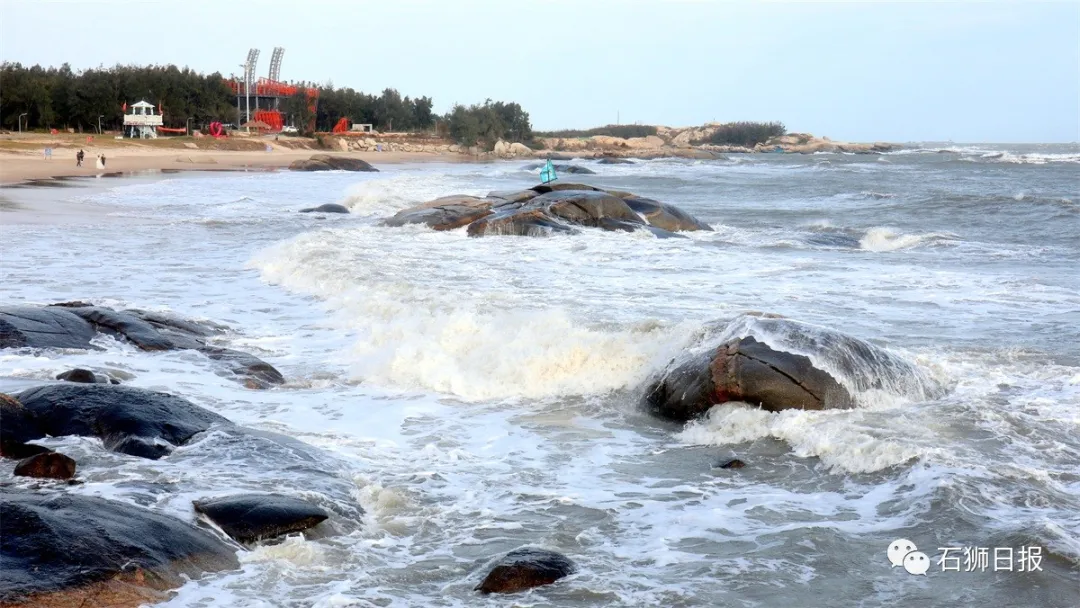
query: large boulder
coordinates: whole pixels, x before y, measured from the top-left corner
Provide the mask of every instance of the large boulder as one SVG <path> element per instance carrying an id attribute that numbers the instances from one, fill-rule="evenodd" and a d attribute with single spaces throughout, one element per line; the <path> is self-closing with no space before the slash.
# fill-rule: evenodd
<path id="1" fill-rule="evenodd" d="M 20 347 L 43 348 L 68 348 L 91 349 L 90 340 L 97 334 L 94 326 L 79 316 L 62 309 L 21 306 L 0 307 L 0 348 L 16 348 Z"/>
<path id="2" fill-rule="evenodd" d="M 209 358 L 227 363 L 227 374 L 233 376 L 250 388 L 264 388 L 285 383 L 284 377 L 269 364 L 249 354 L 209 345 L 205 338 L 223 332 L 223 326 L 183 319 L 172 314 L 133 310 L 119 311 L 82 302 L 67 302 L 40 308 L 22 306 L 0 307 L 0 347 L 63 348 L 95 349 L 90 340 L 99 332 L 111 335 L 134 344 L 142 350 L 153 351 L 189 349 L 200 351 Z M 84 381 L 88 376 L 75 374 Z"/>
<path id="3" fill-rule="evenodd" d="M 74 435 L 100 438 L 107 449 L 135 456 L 153 459 L 161 458 L 196 435 L 216 424 L 231 425 L 227 419 L 177 396 L 126 386 L 63 383 L 32 388 L 15 396 L 26 415 L 11 430 L 6 423 L 0 430 L 0 438 L 5 443 L 22 443 L 47 436 L 61 436 Z"/>
<path id="4" fill-rule="evenodd" d="M 636 163 L 628 159 L 617 157 L 603 157 L 598 160 L 598 164 L 613 165 L 631 165 Z"/>
<path id="5" fill-rule="evenodd" d="M 92 384 L 97 383 L 101 384 L 118 383 L 104 374 L 95 373 L 94 371 L 82 368 L 75 368 L 55 375 L 56 380 L 71 382 Z"/>
<path id="6" fill-rule="evenodd" d="M 240 542 L 250 543 L 312 528 L 328 518 L 326 511 L 301 499 L 271 494 L 246 494 L 195 501 L 194 509 L 212 521 L 231 537 Z"/>
<path id="7" fill-rule="evenodd" d="M 634 211 L 640 214 L 651 225 L 671 232 L 684 231 L 712 231 L 711 227 L 691 215 L 672 205 L 641 197 L 629 197 L 624 199 L 625 203 Z"/>
<path id="8" fill-rule="evenodd" d="M 508 149 L 509 154 L 516 156 L 530 156 L 534 154 L 533 150 L 524 144 L 517 142 L 509 144 Z"/>
<path id="9" fill-rule="evenodd" d="M 86 606 L 133 607 L 166 599 L 165 591 L 180 586 L 188 579 L 205 573 L 239 567 L 234 550 L 212 534 L 175 519 L 125 503 L 79 495 L 6 492 L 0 495 L 0 553 L 3 575 L 0 579 L 0 606 Z"/>
<path id="10" fill-rule="evenodd" d="M 489 236 L 549 236 L 555 234 L 571 234 L 577 232 L 575 229 L 551 217 L 541 208 L 535 208 L 524 209 L 520 207 L 509 207 L 489 215 L 468 224 L 467 233 L 470 237 Z"/>
<path id="11" fill-rule="evenodd" d="M 790 409 L 818 410 L 854 407 L 858 402 L 858 395 L 871 391 L 888 393 L 912 399 L 925 399 L 941 395 L 943 387 L 912 364 L 876 346 L 836 331 L 783 318 L 743 315 L 728 325 L 715 341 L 707 343 L 705 347 L 671 364 L 647 384 L 644 397 L 646 407 L 661 417 L 684 421 L 703 415 L 714 405 L 730 402 L 745 402 L 773 412 Z"/>
<path id="12" fill-rule="evenodd" d="M 505 202 L 503 199 L 485 198 L 459 195 L 439 198 L 401 211 L 384 221 L 384 225 L 397 227 L 409 224 L 425 224 L 436 230 L 451 230 L 464 226 L 490 214 L 493 206 Z"/>
<path id="13" fill-rule="evenodd" d="M 328 171 L 332 170 L 377 172 L 378 170 L 365 161 L 351 157 L 323 154 L 316 154 L 305 160 L 301 159 L 294 161 L 289 165 L 289 169 L 295 171 Z"/>
<path id="14" fill-rule="evenodd" d="M 605 218 L 624 222 L 641 224 L 645 222 L 620 198 L 605 192 L 563 190 L 543 194 L 529 201 L 528 205 L 545 206 L 549 213 L 572 224 L 585 226 L 602 227 L 602 222 Z"/>
<path id="15" fill-rule="evenodd" d="M 50 452 L 48 448 L 27 442 L 43 438 L 44 434 L 41 430 L 34 414 L 28 410 L 15 398 L 9 395 L 0 393 L 0 456 L 21 459 L 37 454 Z"/>
<path id="16" fill-rule="evenodd" d="M 575 572 L 576 566 L 570 559 L 559 553 L 549 550 L 530 548 L 522 548 L 510 552 L 498 560 L 484 579 L 475 589 L 485 594 L 494 593 L 513 593 L 552 583 Z"/>

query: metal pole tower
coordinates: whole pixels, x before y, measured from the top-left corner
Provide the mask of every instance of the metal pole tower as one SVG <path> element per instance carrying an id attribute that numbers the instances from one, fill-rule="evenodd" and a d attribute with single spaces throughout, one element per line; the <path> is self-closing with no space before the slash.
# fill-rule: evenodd
<path id="1" fill-rule="evenodd" d="M 250 103 L 250 88 L 254 81 L 254 77 L 257 61 L 260 53 L 259 49 L 253 48 L 249 50 L 245 67 L 245 100 L 246 116 L 247 122 L 251 122 Z"/>

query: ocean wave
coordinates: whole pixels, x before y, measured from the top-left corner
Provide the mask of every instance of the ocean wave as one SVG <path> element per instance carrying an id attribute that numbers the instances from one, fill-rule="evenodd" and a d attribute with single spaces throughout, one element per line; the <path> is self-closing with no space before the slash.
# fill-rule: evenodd
<path id="1" fill-rule="evenodd" d="M 949 244 L 957 241 L 957 236 L 950 233 L 937 233 L 907 234 L 898 232 L 890 228 L 882 227 L 876 227 L 868 230 L 863 237 L 859 239 L 859 246 L 862 250 L 877 252 L 888 252 L 912 248 L 925 245 L 934 245 Z"/>

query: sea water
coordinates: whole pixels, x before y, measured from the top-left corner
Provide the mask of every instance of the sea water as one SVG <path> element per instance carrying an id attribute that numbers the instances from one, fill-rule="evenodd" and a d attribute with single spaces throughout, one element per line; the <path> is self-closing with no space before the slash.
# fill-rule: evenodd
<path id="1" fill-rule="evenodd" d="M 82 483 L 69 491 L 129 501 L 194 522 L 191 500 L 245 491 L 270 491 L 304 497 L 334 513 L 320 528 L 242 553 L 240 570 L 209 575 L 181 587 L 168 606 L 674 606 L 893 605 L 1074 606 L 1080 603 L 1080 153 L 1075 146 L 927 146 L 881 155 L 736 155 L 709 161 L 654 160 L 619 166 L 577 161 L 597 173 L 560 179 L 623 190 L 677 205 L 714 227 L 679 240 L 595 230 L 548 238 L 488 237 L 378 224 L 401 208 L 440 196 L 527 188 L 538 181 L 522 162 L 384 165 L 379 173 L 224 173 L 89 180 L 64 189 L 5 189 L 1 217 L 0 303 L 39 304 L 68 300 L 172 312 L 230 326 L 222 345 L 256 354 L 285 373 L 286 386 L 255 392 L 218 375 L 214 364 L 193 351 L 147 353 L 105 336 L 96 351 L 0 351 L 0 390 L 16 392 L 78 365 L 125 374 L 130 385 L 177 393 L 240 424 L 291 436 L 315 447 L 316 460 L 287 449 L 265 450 L 213 431 L 157 462 L 106 452 L 97 439 L 53 438 L 45 443 L 76 458 Z M 640 406 L 642 384 L 714 328 L 751 311 L 772 313 L 857 336 L 908 360 L 947 391 L 938 399 L 869 390 L 852 411 L 768 413 L 742 405 L 716 406 L 706 418 L 684 425 L 653 419 Z M 579 564 L 578 574 L 512 598 L 479 596 L 473 591 L 490 559 L 523 545 L 555 548 Z M 1027 548 L 1041 548 L 1040 571 L 942 571 L 940 547 Z M 910 539 L 935 562 L 924 578 L 890 565 L 885 549 L 897 538 Z M 18 202 L 68 210 L 29 223 Z M 296 213 L 330 201 L 350 207 L 350 215 Z M 742 470 L 714 468 L 734 456 L 748 463 Z M 0 481 L 23 485 L 4 468 Z"/>

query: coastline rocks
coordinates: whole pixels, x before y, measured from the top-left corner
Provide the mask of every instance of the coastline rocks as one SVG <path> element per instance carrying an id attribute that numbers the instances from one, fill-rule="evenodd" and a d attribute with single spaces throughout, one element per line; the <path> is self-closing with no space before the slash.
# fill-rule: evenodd
<path id="1" fill-rule="evenodd" d="M 227 419 L 174 395 L 131 387 L 95 384 L 56 384 L 29 389 L 16 396 L 27 416 L 10 430 L 6 419 L 0 435 L 4 442 L 21 442 L 51 436 L 72 435 L 101 438 L 106 449 L 149 459 L 161 458 L 196 435 L 215 424 L 232 425 Z"/>
<path id="2" fill-rule="evenodd" d="M 628 159 L 617 157 L 603 157 L 598 160 L 598 164 L 611 165 L 628 165 L 637 164 L 632 161 Z"/>
<path id="3" fill-rule="evenodd" d="M 211 359 L 226 363 L 229 374 L 234 375 L 248 388 L 260 389 L 285 383 L 285 379 L 279 372 L 267 363 L 250 354 L 208 345 L 205 338 L 222 332 L 223 327 L 215 324 L 195 322 L 166 313 L 157 313 L 132 309 L 119 311 L 82 302 L 67 302 L 38 308 L 23 306 L 0 307 L 0 348 L 24 347 L 37 348 L 64 348 L 99 349 L 89 342 L 100 332 L 131 342 L 142 350 L 157 351 L 190 349 L 199 351 Z M 88 379 L 85 374 L 77 373 L 73 377 Z"/>
<path id="4" fill-rule="evenodd" d="M 365 161 L 354 158 L 324 154 L 316 154 L 305 160 L 301 159 L 294 161 L 288 166 L 291 171 L 324 171 L 339 170 L 357 172 L 377 172 L 378 170 Z"/>
<path id="5" fill-rule="evenodd" d="M 180 586 L 189 577 L 197 577 L 203 573 L 238 568 L 238 562 L 233 549 L 211 534 L 181 521 L 124 503 L 81 495 L 5 492 L 0 498 L 0 554 L 3 560 L 4 577 L 0 577 L 0 605 L 133 607 L 165 599 L 164 591 Z"/>
<path id="6" fill-rule="evenodd" d="M 234 539 L 240 542 L 250 543 L 312 528 L 328 518 L 326 511 L 303 500 L 292 497 L 268 494 L 245 494 L 197 501 L 193 503 L 195 511 L 204 515 Z"/>
<path id="7" fill-rule="evenodd" d="M 673 206 L 619 191 L 608 191 L 589 185 L 569 183 L 538 184 L 526 191 L 508 192 L 491 192 L 484 198 L 463 195 L 443 197 L 403 210 L 382 222 L 388 226 L 402 226 L 408 224 L 425 224 L 436 230 L 449 230 L 465 226 L 468 236 L 514 235 L 519 236 L 541 236 L 576 233 L 579 226 L 615 231 L 647 230 L 659 238 L 670 238 L 675 231 L 712 230 L 706 224 Z"/>
<path id="8" fill-rule="evenodd" d="M 572 174 L 581 174 L 590 175 L 595 174 L 596 171 L 577 165 L 552 163 L 557 173 Z M 529 171 L 533 171 L 541 169 L 545 166 L 545 163 L 533 163 L 523 167 L 523 170 Z"/>
<path id="9" fill-rule="evenodd" d="M 833 330 L 778 317 L 743 315 L 726 326 L 718 337 L 704 348 L 672 363 L 646 385 L 644 403 L 654 414 L 674 420 L 686 421 L 705 414 L 713 405 L 731 402 L 744 402 L 772 412 L 790 409 L 818 410 L 854 407 L 857 401 L 849 388 L 857 394 L 872 391 L 918 399 L 941 396 L 943 387 L 912 364 L 866 342 Z"/>
<path id="10" fill-rule="evenodd" d="M 726 469 L 737 469 L 744 468 L 746 465 L 742 460 L 738 459 L 730 459 L 730 460 L 719 462 L 713 468 Z"/>
<path id="11" fill-rule="evenodd" d="M 21 459 L 38 454 L 52 451 L 45 447 L 27 442 L 43 438 L 44 436 L 33 413 L 29 411 L 14 397 L 0 393 L 0 456 Z"/>
<path id="12" fill-rule="evenodd" d="M 18 462 L 13 471 L 14 475 L 19 476 L 65 480 L 73 478 L 76 470 L 76 461 L 68 456 L 55 452 L 47 452 L 28 457 Z"/>
<path id="13" fill-rule="evenodd" d="M 91 349 L 90 341 L 96 334 L 94 327 L 79 316 L 62 309 L 21 306 L 0 307 L 0 348 L 32 347 L 37 348 L 72 348 Z"/>
<path id="14" fill-rule="evenodd" d="M 315 212 L 349 214 L 350 212 L 348 208 L 340 204 L 328 203 L 316 207 L 300 209 L 298 213 L 311 213 Z"/>
<path id="15" fill-rule="evenodd" d="M 521 548 L 510 552 L 497 561 L 490 572 L 474 590 L 485 594 L 496 593 L 513 593 L 552 583 L 575 572 L 577 567 L 570 559 L 559 553 L 545 549 Z"/>

